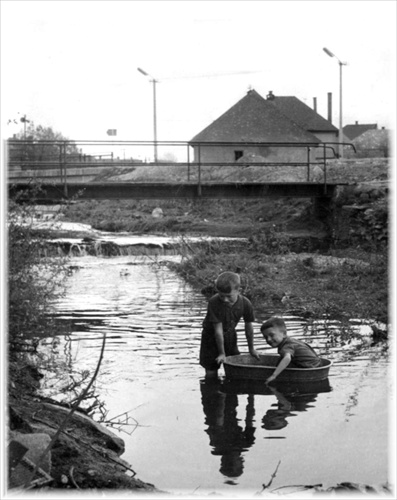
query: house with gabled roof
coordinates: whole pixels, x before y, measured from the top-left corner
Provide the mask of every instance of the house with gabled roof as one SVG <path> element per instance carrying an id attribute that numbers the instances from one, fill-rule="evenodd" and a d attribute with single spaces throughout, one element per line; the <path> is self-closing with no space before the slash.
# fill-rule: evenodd
<path id="1" fill-rule="evenodd" d="M 329 121 L 317 113 L 317 112 L 294 96 L 276 96 L 270 91 L 268 98 L 283 114 L 293 121 L 303 129 L 313 134 L 322 142 L 338 142 L 339 130 Z"/>
<path id="2" fill-rule="evenodd" d="M 349 138 L 349 140 L 353 140 L 360 136 L 369 130 L 376 130 L 377 128 L 377 124 L 359 124 L 357 120 L 354 124 L 349 124 L 343 127 L 343 132 L 345 136 Z"/>
<path id="3" fill-rule="evenodd" d="M 316 156 L 315 150 L 324 139 L 337 141 L 337 129 L 313 110 L 294 97 L 277 97 L 270 93 L 267 99 L 251 88 L 245 96 L 227 111 L 193 138 L 189 143 L 194 149 L 195 161 L 206 163 L 243 161 L 247 157 L 251 163 L 253 158 L 258 158 L 264 162 L 306 162 L 309 154 L 312 161 Z"/>

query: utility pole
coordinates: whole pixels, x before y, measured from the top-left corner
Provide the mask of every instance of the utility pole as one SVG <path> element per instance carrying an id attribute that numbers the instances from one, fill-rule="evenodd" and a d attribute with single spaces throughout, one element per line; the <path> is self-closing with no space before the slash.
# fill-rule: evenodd
<path id="1" fill-rule="evenodd" d="M 142 74 L 151 78 L 150 82 L 153 84 L 153 118 L 154 140 L 154 161 L 156 164 L 158 159 L 157 142 L 157 114 L 156 91 L 156 84 L 159 82 L 155 78 L 142 69 L 141 68 L 137 68 L 138 71 Z"/>
<path id="2" fill-rule="evenodd" d="M 346 62 L 342 62 L 339 58 L 326 48 L 323 48 L 323 50 L 328 56 L 336 58 L 339 64 L 339 121 L 339 157 L 343 159 L 343 132 L 342 127 L 343 129 L 342 106 L 342 66 L 347 64 Z"/>

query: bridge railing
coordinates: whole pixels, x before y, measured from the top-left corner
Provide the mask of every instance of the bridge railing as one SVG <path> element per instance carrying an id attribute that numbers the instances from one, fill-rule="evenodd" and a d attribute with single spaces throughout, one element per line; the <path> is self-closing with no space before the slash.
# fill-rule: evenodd
<path id="1" fill-rule="evenodd" d="M 18 183 L 34 177 L 42 183 L 59 181 L 63 184 L 66 195 L 68 182 L 91 182 L 109 175 L 116 170 L 122 169 L 124 173 L 129 170 L 140 168 L 161 167 L 157 174 L 161 178 L 164 167 L 164 181 L 167 181 L 167 169 L 175 168 L 186 176 L 186 181 L 196 183 L 200 192 L 201 186 L 210 172 L 223 167 L 231 167 L 238 169 L 245 167 L 277 168 L 286 167 L 298 168 L 305 173 L 300 182 L 310 182 L 312 173 L 316 166 L 321 168 L 324 186 L 327 182 L 327 161 L 338 157 L 336 150 L 339 143 L 335 142 L 318 143 L 264 142 L 241 141 L 237 142 L 202 142 L 168 141 L 117 141 L 45 140 L 36 141 L 9 139 L 7 146 L 8 181 Z M 157 161 L 148 161 L 151 150 L 154 146 L 160 151 L 164 152 Z M 354 149 L 354 145 L 347 143 L 343 144 Z"/>

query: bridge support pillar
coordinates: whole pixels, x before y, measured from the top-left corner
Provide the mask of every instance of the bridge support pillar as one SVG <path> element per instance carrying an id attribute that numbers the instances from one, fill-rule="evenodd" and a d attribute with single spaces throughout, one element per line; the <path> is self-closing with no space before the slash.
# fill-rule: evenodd
<path id="1" fill-rule="evenodd" d="M 332 209 L 332 198 L 330 197 L 317 197 L 313 199 L 313 215 L 320 220 L 324 221 L 325 220 L 331 215 Z"/>

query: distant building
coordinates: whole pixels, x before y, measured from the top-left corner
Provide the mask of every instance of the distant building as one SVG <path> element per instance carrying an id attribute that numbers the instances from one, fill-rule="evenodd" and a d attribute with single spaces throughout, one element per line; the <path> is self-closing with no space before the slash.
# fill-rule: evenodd
<path id="1" fill-rule="evenodd" d="M 213 162 L 274 162 L 282 161 L 291 162 L 306 162 L 309 154 L 312 161 L 318 155 L 317 146 L 322 142 L 330 141 L 336 143 L 338 135 L 338 129 L 297 98 L 292 96 L 276 96 L 270 91 L 266 99 L 252 89 L 239 101 L 227 111 L 193 138 L 189 143 L 193 148 L 195 161 L 199 160 L 204 163 Z M 276 144 L 288 144 L 288 147 L 280 147 Z M 256 145 L 251 143 L 268 143 L 268 145 Z M 298 145 L 306 147 L 293 147 L 294 143 Z"/>
<path id="2" fill-rule="evenodd" d="M 376 130 L 377 128 L 377 124 L 359 124 L 357 120 L 354 124 L 350 124 L 343 127 L 343 132 L 346 137 L 350 140 L 353 140 L 360 136 L 369 130 Z"/>

